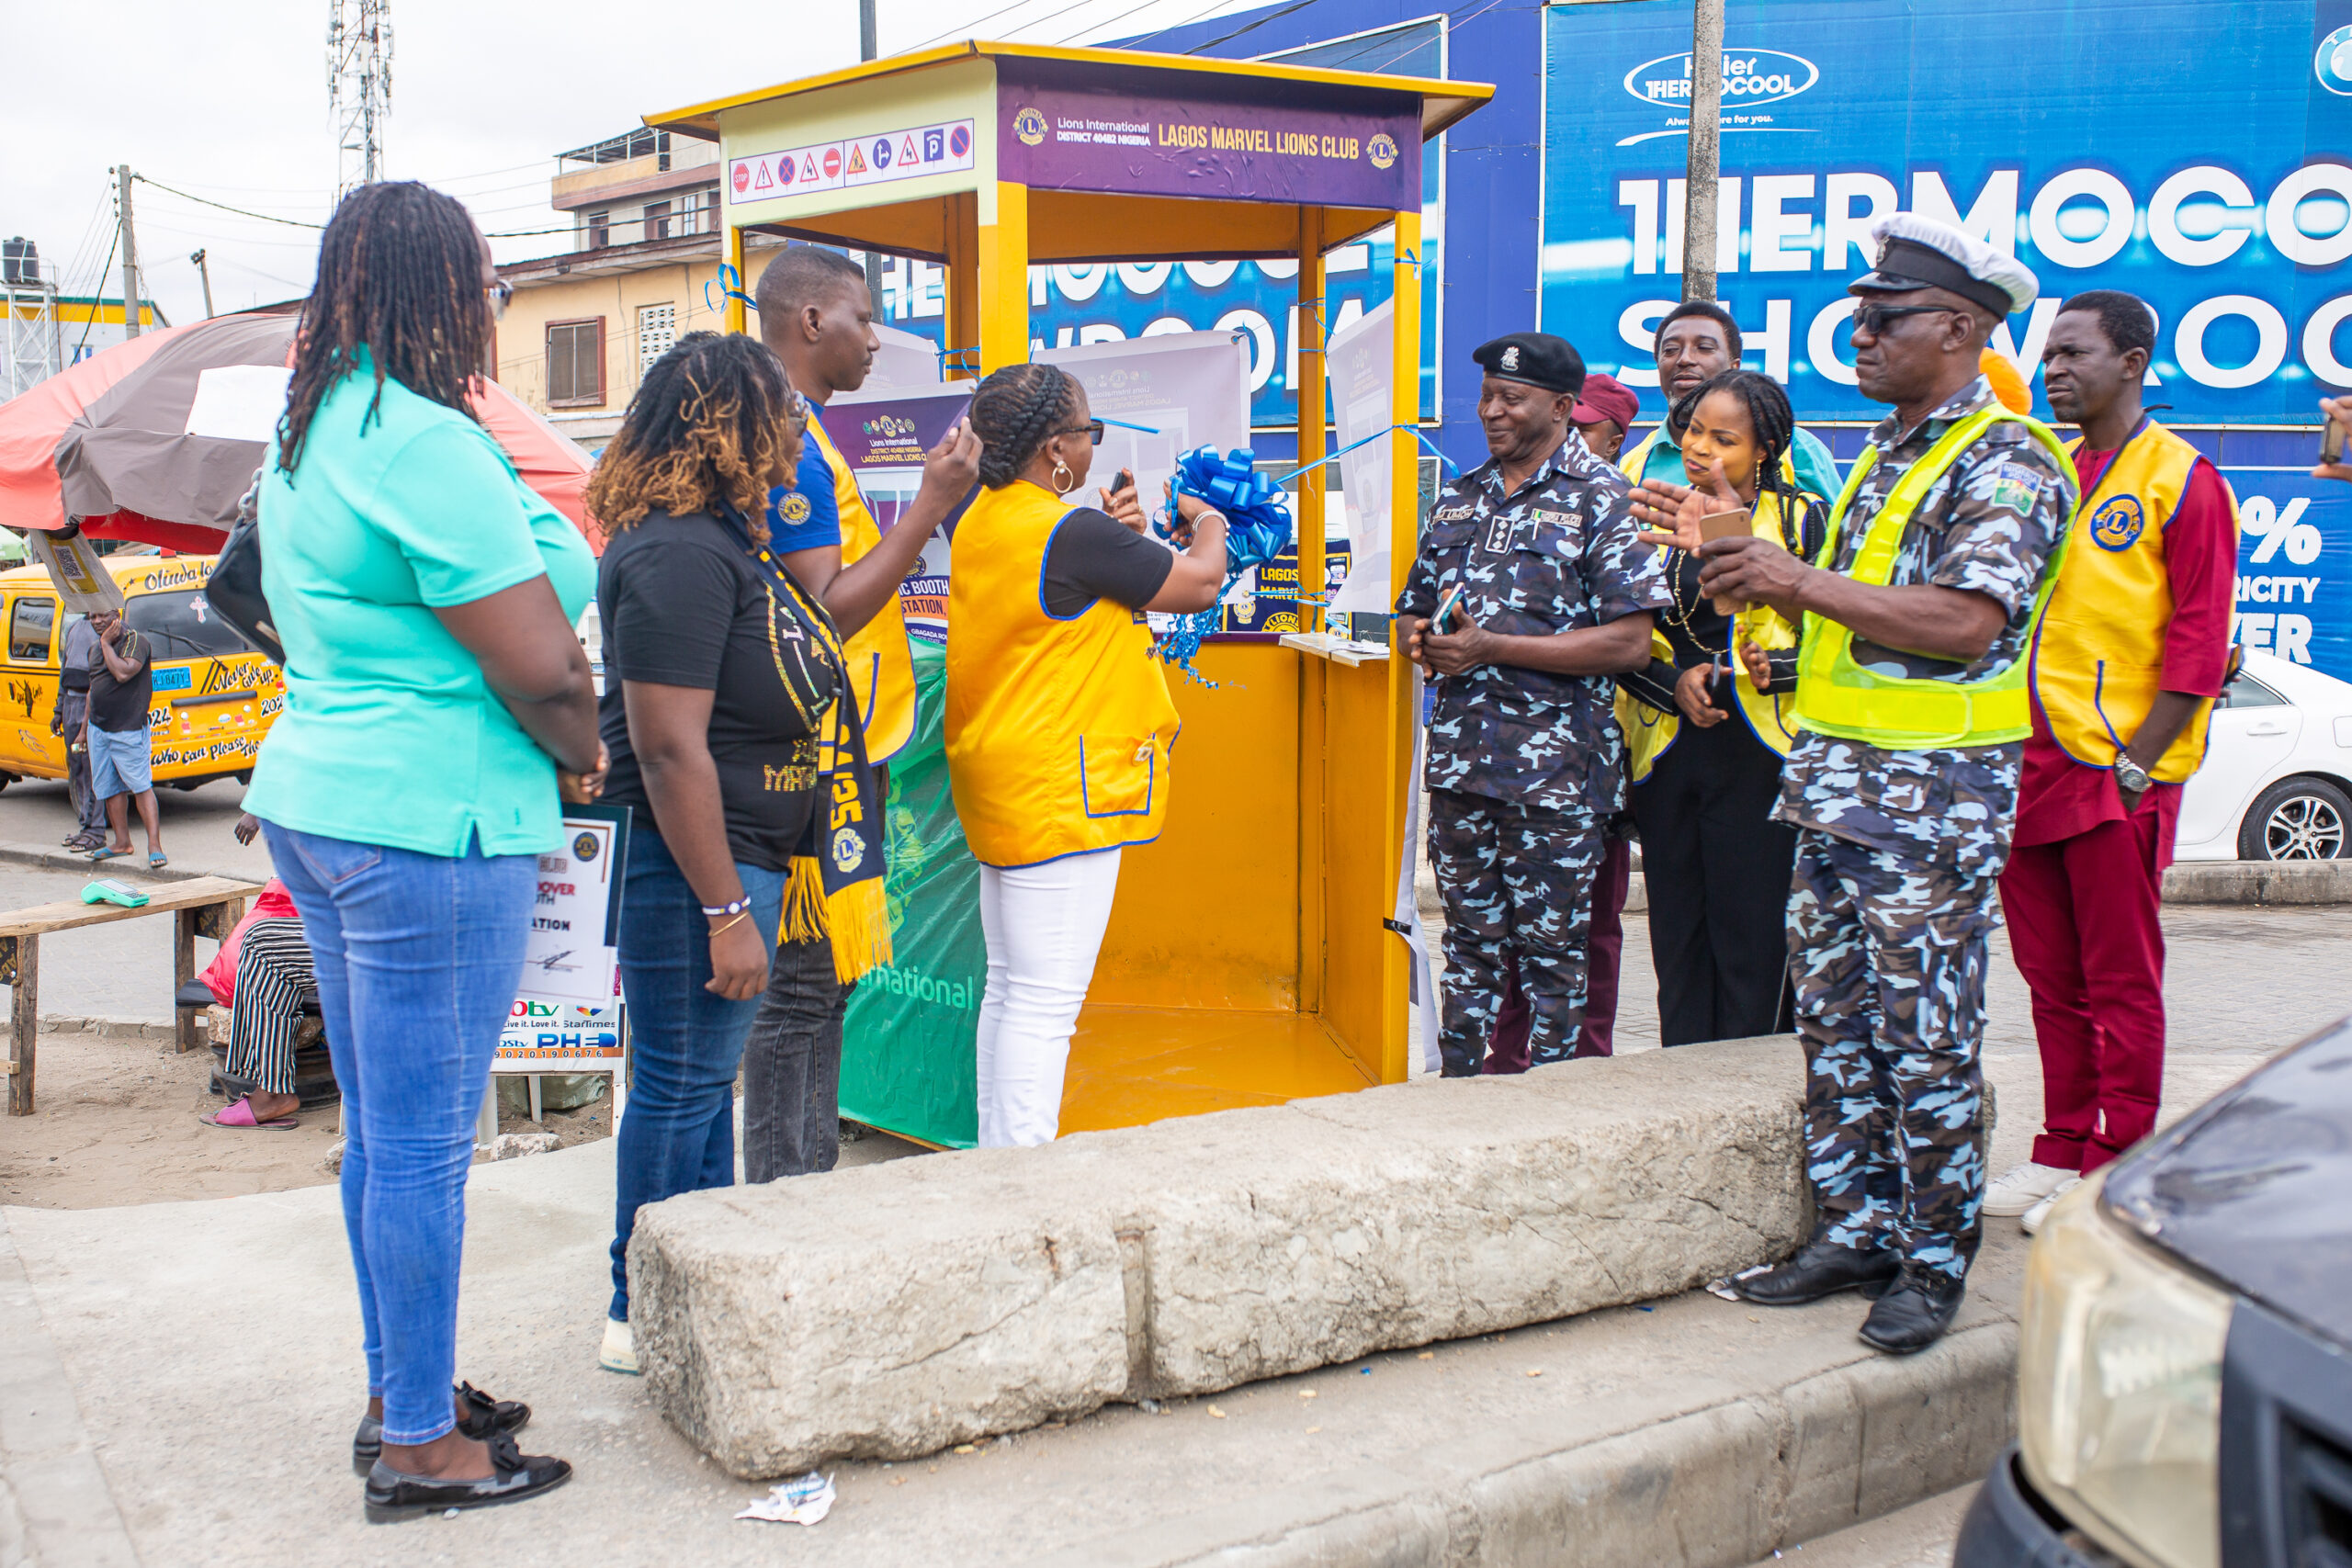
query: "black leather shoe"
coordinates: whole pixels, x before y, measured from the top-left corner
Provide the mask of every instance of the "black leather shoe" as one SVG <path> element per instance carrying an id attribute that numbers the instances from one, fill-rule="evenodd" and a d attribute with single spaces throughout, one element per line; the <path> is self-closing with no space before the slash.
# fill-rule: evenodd
<path id="1" fill-rule="evenodd" d="M 1874 1348 L 1889 1354 L 1905 1355 L 1923 1350 L 1944 1336 L 1965 1298 L 1965 1282 L 1942 1271 L 1906 1262 L 1894 1283 L 1875 1303 L 1859 1332 L 1861 1339 Z"/>
<path id="2" fill-rule="evenodd" d="M 390 1523 L 448 1511 L 498 1506 L 525 1500 L 560 1487 L 572 1476 L 569 1462 L 550 1456 L 523 1456 L 512 1436 L 501 1431 L 488 1439 L 493 1472 L 489 1479 L 446 1481 L 396 1472 L 379 1459 L 372 1467 L 364 1493 L 365 1515 L 369 1523 Z"/>
<path id="3" fill-rule="evenodd" d="M 1876 1299 L 1896 1277 L 1900 1260 L 1887 1249 L 1859 1250 L 1816 1237 L 1785 1262 L 1763 1274 L 1733 1282 L 1742 1298 L 1759 1304 L 1784 1306 L 1805 1304 L 1849 1289 L 1860 1289 L 1866 1299 Z"/>
<path id="4" fill-rule="evenodd" d="M 514 1433 L 526 1427 L 531 1419 L 530 1406 L 520 1402 L 495 1400 L 466 1382 L 453 1390 L 459 1430 L 469 1438 L 486 1442 L 494 1433 Z M 381 1418 L 363 1416 L 353 1441 L 354 1472 L 366 1478 L 381 1453 Z"/>

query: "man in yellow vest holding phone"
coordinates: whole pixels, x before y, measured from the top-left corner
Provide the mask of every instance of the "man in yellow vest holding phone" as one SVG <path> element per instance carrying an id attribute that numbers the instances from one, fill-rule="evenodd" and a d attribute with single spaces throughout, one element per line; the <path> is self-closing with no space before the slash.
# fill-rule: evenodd
<path id="1" fill-rule="evenodd" d="M 2130 294 L 2102 289 L 2067 299 L 2053 321 L 2043 353 L 2044 385 L 2052 412 L 2084 432 L 2071 450 L 2082 491 L 2072 543 L 2031 657 L 2034 733 L 2027 743 L 2013 855 L 1999 879 L 2014 957 L 2030 987 L 2043 1075 L 2044 1122 L 2027 1162 L 1992 1182 L 1984 1212 L 2021 1217 L 2030 1234 L 2059 1195 L 2154 1129 L 2162 1083 L 2165 1032 L 2160 880 L 2170 861 L 2183 784 L 2203 759 L 2208 715 L 2226 679 L 2239 528 L 2229 486 L 2192 446 L 2142 412 L 2142 386 L 2157 332 L 2150 307 Z"/>
<path id="2" fill-rule="evenodd" d="M 1807 1055 L 1807 1168 L 1819 1219 L 1815 1234 L 1790 1261 L 1740 1282 L 1747 1300 L 1793 1305 L 1856 1287 L 1873 1301 L 1860 1337 L 1889 1354 L 1925 1349 L 1951 1325 L 1980 1238 L 1985 1157 L 1981 1064 L 1986 950 L 2030 730 L 2027 655 L 2064 552 L 2076 485 L 2064 449 L 2041 423 L 2002 408 L 1978 368 L 1979 355 L 1997 324 L 2035 299 L 2038 284 L 2027 267 L 1954 227 L 1903 213 L 1876 224 L 1877 267 L 1853 283 L 1855 368 L 1862 395 L 1892 405 L 1845 482 L 1814 563 L 1752 534 L 1705 543 L 1702 586 L 1709 593 L 1768 605 L 1803 626 L 1793 684 L 1799 734 L 1785 762 L 1778 818 L 1800 829 L 1787 920 L 1798 1031 Z M 1750 680 L 1763 686 L 1770 671 L 1760 652 L 1742 651 Z"/>
<path id="3" fill-rule="evenodd" d="M 840 634 L 869 761 L 879 773 L 906 746 L 915 729 L 916 698 L 911 653 L 898 592 L 926 542 L 977 488 L 980 444 L 961 420 L 926 457 L 919 495 L 885 534 L 823 423 L 828 402 L 864 385 L 880 344 L 871 329 L 875 308 L 862 269 L 839 252 L 794 243 L 767 264 L 755 288 L 762 340 L 781 362 L 807 417 L 795 486 L 772 491 L 767 519 L 771 548 L 791 576 L 825 607 Z M 747 1179 L 753 1183 L 831 1168 L 838 1154 L 838 1076 L 849 987 L 836 979 L 829 942 L 783 942 L 770 966 L 770 985 L 746 1040 L 744 1158 Z"/>

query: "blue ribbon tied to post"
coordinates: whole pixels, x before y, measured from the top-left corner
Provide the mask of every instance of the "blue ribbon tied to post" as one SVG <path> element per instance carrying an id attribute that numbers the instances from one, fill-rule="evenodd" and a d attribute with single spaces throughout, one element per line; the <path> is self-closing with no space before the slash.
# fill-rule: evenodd
<path id="1" fill-rule="evenodd" d="M 1189 495 L 1225 514 L 1228 525 L 1227 574 L 1216 602 L 1204 610 L 1182 615 L 1154 638 L 1154 652 L 1164 661 L 1177 665 L 1193 679 L 1214 687 L 1193 665 L 1203 641 L 1219 624 L 1224 598 L 1246 572 L 1272 561 L 1290 542 L 1295 528 L 1286 495 L 1275 479 L 1255 468 L 1253 453 L 1246 447 L 1225 452 L 1204 445 L 1182 454 L 1171 479 L 1176 495 Z M 1154 530 L 1164 539 L 1171 539 L 1176 510 L 1172 505 L 1154 520 Z"/>
<path id="2" fill-rule="evenodd" d="M 755 299 L 742 289 L 742 274 L 730 264 L 722 262 L 718 268 L 717 282 L 722 300 L 735 300 L 743 303 L 749 310 L 756 310 L 758 307 Z M 724 306 L 712 303 L 709 280 L 703 285 L 706 308 L 712 315 L 719 314 Z"/>

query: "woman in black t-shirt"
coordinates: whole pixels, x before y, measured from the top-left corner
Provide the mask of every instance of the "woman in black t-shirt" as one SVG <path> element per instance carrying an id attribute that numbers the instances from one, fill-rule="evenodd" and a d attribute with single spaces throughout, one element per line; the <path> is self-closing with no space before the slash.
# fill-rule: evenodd
<path id="1" fill-rule="evenodd" d="M 639 1371 L 628 1322 L 627 1248 L 640 1205 L 733 1181 L 732 1087 L 746 1032 L 766 984 L 786 887 L 833 750 L 862 758 L 837 639 L 821 609 L 790 585 L 765 554 L 764 508 L 771 486 L 792 484 L 800 442 L 797 408 L 777 361 L 754 337 L 698 333 L 683 339 L 649 370 L 587 491 L 587 507 L 609 533 L 597 583 L 606 675 L 599 724 L 612 763 L 603 799 L 633 807 L 618 953 L 633 1041 L 632 1096 L 618 1130 L 614 1288 L 601 1360 L 611 1371 Z"/>

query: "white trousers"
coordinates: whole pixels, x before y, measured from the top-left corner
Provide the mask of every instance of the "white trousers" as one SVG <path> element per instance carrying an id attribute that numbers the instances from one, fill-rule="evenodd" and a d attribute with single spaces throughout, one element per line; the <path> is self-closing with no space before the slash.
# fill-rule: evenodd
<path id="1" fill-rule="evenodd" d="M 1086 996 L 1114 898 L 1121 852 L 1116 848 L 1020 869 L 980 868 L 980 909 L 988 956 L 987 982 L 978 1026 L 978 1144 L 984 1147 L 1040 1145 L 1056 1138 L 1070 1038 Z"/>

